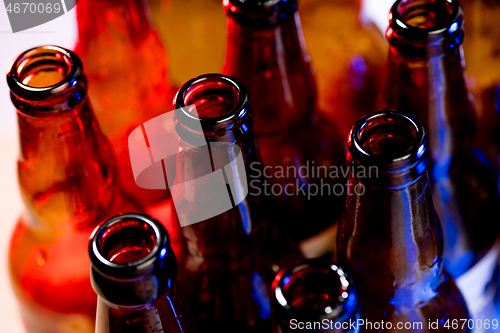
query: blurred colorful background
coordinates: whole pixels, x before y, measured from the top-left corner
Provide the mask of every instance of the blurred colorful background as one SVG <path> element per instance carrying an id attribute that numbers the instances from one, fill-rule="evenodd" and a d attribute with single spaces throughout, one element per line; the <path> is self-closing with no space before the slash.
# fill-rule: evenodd
<path id="1" fill-rule="evenodd" d="M 315 68 L 319 94 L 319 109 L 329 118 L 337 122 L 342 137 L 346 138 L 348 129 L 360 117 L 361 113 L 370 111 L 374 106 L 388 50 L 385 33 L 388 23 L 387 16 L 393 0 L 333 0 L 327 1 L 301 0 L 299 7 L 306 45 Z M 167 52 L 167 66 L 171 83 L 176 89 L 191 78 L 205 73 L 220 72 L 224 64 L 226 37 L 226 18 L 220 0 L 148 0 L 151 19 Z M 496 0 L 464 0 L 466 36 L 464 47 L 469 88 L 476 100 L 480 128 L 492 128 L 497 125 L 496 107 L 500 77 L 500 6 Z M 23 209 L 17 182 L 16 161 L 18 150 L 18 135 L 15 109 L 11 103 L 6 80 L 0 78 L 0 183 L 0 211 L 2 218 L 0 225 L 0 315 L 1 331 L 15 333 L 23 331 L 17 303 L 11 290 L 7 267 L 7 255 L 9 240 L 16 221 Z M 76 9 L 54 20 L 23 32 L 12 33 L 6 12 L 2 6 L 0 10 L 0 67 L 6 72 L 10 65 L 20 53 L 32 47 L 47 44 L 53 44 L 74 50 L 78 37 Z M 491 131 L 481 131 L 478 140 L 493 140 Z M 171 105 L 166 105 L 166 111 L 171 109 Z"/>

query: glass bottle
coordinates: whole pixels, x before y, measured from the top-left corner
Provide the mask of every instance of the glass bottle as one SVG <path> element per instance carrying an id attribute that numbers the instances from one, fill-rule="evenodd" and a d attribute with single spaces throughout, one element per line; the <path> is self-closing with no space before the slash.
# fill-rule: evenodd
<path id="1" fill-rule="evenodd" d="M 329 167 L 340 169 L 344 164 L 344 145 L 339 139 L 335 126 L 316 112 L 316 86 L 309 57 L 306 51 L 296 1 L 253 1 L 227 0 L 222 2 L 228 18 L 228 30 L 226 60 L 223 73 L 238 79 L 247 87 L 252 97 L 252 104 L 255 111 L 255 130 L 263 160 L 268 195 L 275 197 L 276 207 L 273 211 L 281 231 L 298 240 L 305 240 L 330 227 L 342 211 L 345 194 L 341 174 L 330 176 Z M 332 218 L 325 219 L 326 215 Z"/>
<path id="2" fill-rule="evenodd" d="M 89 252 L 91 263 L 91 279 L 93 288 L 98 295 L 96 326 L 96 333 L 138 333 L 145 332 L 186 333 L 195 332 L 195 325 L 177 281 L 177 263 L 175 255 L 170 246 L 170 238 L 164 226 L 147 215 L 131 213 L 127 213 L 110 218 L 94 230 L 89 246 Z"/>
<path id="3" fill-rule="evenodd" d="M 177 93 L 175 104 L 175 127 L 179 140 L 175 180 L 168 180 L 187 251 L 179 254 L 179 280 L 200 326 L 210 331 L 225 332 L 270 332 L 270 288 L 274 277 L 280 268 L 299 257 L 298 250 L 291 244 L 282 240 L 275 232 L 274 224 L 269 216 L 269 198 L 262 191 L 262 172 L 259 153 L 253 129 L 253 116 L 248 93 L 243 85 L 233 78 L 218 74 L 206 74 L 186 82 Z"/>
<path id="4" fill-rule="evenodd" d="M 78 32 L 78 40 L 75 50 L 82 60 L 89 83 L 89 95 L 93 105 L 97 119 L 103 132 L 110 141 L 118 160 L 120 186 L 144 208 L 167 199 L 168 195 L 164 184 L 155 189 L 145 189 L 137 186 L 133 174 L 127 145 L 130 132 L 145 122 L 170 110 L 170 106 L 175 92 L 169 83 L 166 52 L 150 22 L 149 10 L 146 1 L 138 0 L 80 0 L 77 6 Z"/>
<path id="5" fill-rule="evenodd" d="M 96 298 L 90 283 L 88 267 L 90 263 L 86 250 L 90 233 L 100 221 L 123 210 L 137 210 L 136 206 L 120 193 L 116 185 L 116 166 L 112 151 L 96 122 L 87 94 L 87 84 L 80 60 L 73 52 L 54 46 L 42 46 L 24 52 L 13 64 L 7 76 L 12 101 L 17 110 L 20 139 L 20 155 L 18 161 L 18 177 L 26 212 L 17 223 L 10 243 L 9 262 L 11 279 L 15 293 L 20 303 L 23 316 L 28 332 L 93 332 L 96 306 Z"/>
<path id="6" fill-rule="evenodd" d="M 273 283 L 273 325 L 275 333 L 308 332 L 341 333 L 359 333 L 358 321 L 360 317 L 360 311 L 354 286 L 351 280 L 342 268 L 323 259 L 310 259 L 294 266 L 282 270 L 276 277 Z"/>
<path id="7" fill-rule="evenodd" d="M 462 49 L 461 45 L 464 35 L 462 28 L 463 22 L 462 11 L 457 1 L 396 1 L 389 16 L 391 22 L 386 34 L 391 45 L 387 66 L 386 81 L 383 97 L 383 107 L 391 109 L 397 109 L 417 117 L 429 131 L 429 145 L 431 149 L 432 161 L 429 173 L 433 187 L 433 200 L 444 231 L 444 263 L 451 275 L 456 278 L 472 266 L 484 255 L 494 242 L 498 228 L 495 219 L 499 198 L 494 172 L 486 161 L 484 154 L 473 146 L 473 140 L 475 129 L 475 117 L 464 80 Z"/>
<path id="8" fill-rule="evenodd" d="M 379 111 L 366 116 L 359 120 L 353 128 L 348 140 L 349 192 L 345 211 L 339 227 L 338 242 L 339 264 L 350 271 L 358 292 L 358 297 L 361 308 L 361 317 L 368 322 L 379 323 L 383 321 L 387 324 L 380 331 L 391 331 L 389 324 L 396 330 L 398 323 L 411 323 L 411 328 L 405 326 L 405 332 L 421 332 L 448 331 L 445 325 L 450 325 L 456 320 L 469 319 L 468 309 L 462 296 L 453 279 L 444 268 L 442 259 L 443 237 L 438 217 L 433 207 L 427 168 L 430 158 L 427 132 L 416 118 L 396 111 Z M 468 328 L 461 325 L 453 332 L 470 332 Z M 366 325 L 361 329 L 370 331 Z"/>

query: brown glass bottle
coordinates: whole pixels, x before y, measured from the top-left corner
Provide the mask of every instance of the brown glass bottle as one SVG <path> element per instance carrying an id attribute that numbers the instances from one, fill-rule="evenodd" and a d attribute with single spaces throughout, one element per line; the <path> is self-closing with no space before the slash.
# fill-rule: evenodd
<path id="1" fill-rule="evenodd" d="M 91 275 L 92 285 L 98 296 L 97 306 L 96 333 L 145 333 L 154 332 L 177 333 L 188 333 L 195 332 L 195 325 L 176 280 L 177 274 L 177 263 L 175 255 L 170 246 L 170 238 L 164 226 L 149 216 L 141 214 L 127 213 L 110 218 L 94 230 L 89 246 L 89 252 L 91 263 Z"/>
<path id="2" fill-rule="evenodd" d="M 348 140 L 349 148 L 347 157 L 350 170 L 349 183 L 350 189 L 344 214 L 339 227 L 338 246 L 339 264 L 350 271 L 358 292 L 362 318 L 368 322 L 379 324 L 382 320 L 387 324 L 377 332 L 391 332 L 398 329 L 397 323 L 412 323 L 404 332 L 423 332 L 448 331 L 445 325 L 451 325 L 454 320 L 469 319 L 469 314 L 465 302 L 453 279 L 444 269 L 442 260 L 443 236 L 438 217 L 433 206 L 427 169 L 430 158 L 427 133 L 415 117 L 393 111 L 379 111 L 363 117 L 353 128 Z M 453 332 L 469 332 L 469 328 L 461 326 Z M 362 331 L 370 331 L 369 326 L 363 326 Z M 438 322 L 438 327 L 433 328 L 430 324 Z"/>
<path id="3" fill-rule="evenodd" d="M 391 45 L 387 66 L 386 81 L 383 97 L 383 107 L 409 113 L 424 123 L 429 132 L 429 145 L 431 149 L 432 161 L 429 173 L 431 178 L 434 204 L 440 218 L 444 233 L 444 262 L 451 275 L 457 278 L 479 260 L 491 246 L 497 234 L 496 208 L 500 202 L 494 174 L 489 168 L 481 151 L 475 149 L 472 143 L 475 130 L 475 117 L 464 80 L 462 50 L 461 45 L 464 35 L 462 28 L 463 22 L 462 11 L 457 1 L 396 1 L 389 16 L 391 22 L 386 34 Z"/>
<path id="4" fill-rule="evenodd" d="M 270 289 L 273 278 L 282 266 L 291 262 L 298 256 L 298 251 L 277 237 L 274 226 L 269 217 L 269 198 L 259 191 L 262 180 L 260 157 L 253 129 L 253 114 L 249 102 L 249 96 L 244 86 L 235 79 L 219 74 L 208 74 L 187 81 L 177 94 L 175 104 L 175 127 L 179 140 L 175 181 L 169 183 L 187 250 L 186 254 L 179 254 L 179 280 L 200 326 L 210 331 L 225 332 L 270 332 Z"/>
<path id="5" fill-rule="evenodd" d="M 18 161 L 18 174 L 22 197 L 27 210 L 16 226 L 10 244 L 9 261 L 11 277 L 15 293 L 20 303 L 23 317 L 29 332 L 93 332 L 96 306 L 96 297 L 90 284 L 88 267 L 90 263 L 86 250 L 90 233 L 100 221 L 120 212 L 139 209 L 120 193 L 116 185 L 116 166 L 112 151 L 96 122 L 87 94 L 87 84 L 79 58 L 73 52 L 54 46 L 42 46 L 24 52 L 14 63 L 7 77 L 13 103 L 16 108 L 20 135 L 20 155 Z"/>
<path id="6" fill-rule="evenodd" d="M 278 273 L 273 283 L 273 327 L 275 333 L 308 332 L 339 333 L 359 333 L 358 322 L 361 316 L 354 285 L 342 268 L 323 259 L 312 259 L 284 269 Z"/>
<path id="7" fill-rule="evenodd" d="M 75 51 L 82 60 L 89 83 L 89 96 L 92 102 L 97 119 L 103 132 L 110 141 L 118 161 L 120 186 L 142 206 L 146 207 L 166 199 L 168 195 L 164 184 L 156 189 L 144 189 L 136 185 L 128 151 L 128 138 L 132 130 L 154 117 L 169 111 L 174 92 L 169 84 L 166 52 L 150 22 L 149 11 L 146 1 L 138 0 L 80 0 L 77 6 L 78 32 L 78 40 Z"/>
<path id="8" fill-rule="evenodd" d="M 329 227 L 342 210 L 345 193 L 338 190 L 336 195 L 332 188 L 343 180 L 341 176 L 330 177 L 325 170 L 331 167 L 339 168 L 344 165 L 343 143 L 339 140 L 335 126 L 316 112 L 316 86 L 309 57 L 306 51 L 296 1 L 250 1 L 228 0 L 222 2 L 228 18 L 228 30 L 226 60 L 223 72 L 240 80 L 249 90 L 255 112 L 255 129 L 266 173 L 264 178 L 268 183 L 268 195 L 276 197 L 276 208 L 272 210 L 276 216 L 281 232 L 288 234 L 299 240 L 303 240 Z M 323 167 L 323 174 L 317 173 L 319 167 Z M 333 219 L 325 219 L 326 214 Z M 299 174 L 300 167 L 304 172 Z"/>

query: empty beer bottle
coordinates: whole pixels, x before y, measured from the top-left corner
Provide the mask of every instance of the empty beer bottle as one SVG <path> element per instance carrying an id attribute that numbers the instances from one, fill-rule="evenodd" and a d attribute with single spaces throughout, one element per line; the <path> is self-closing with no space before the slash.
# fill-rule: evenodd
<path id="1" fill-rule="evenodd" d="M 298 240 L 304 240 L 330 227 L 342 211 L 345 198 L 344 187 L 340 186 L 343 176 L 331 173 L 330 168 L 339 168 L 344 166 L 343 145 L 339 139 L 335 127 L 316 112 L 316 86 L 309 57 L 306 51 L 296 1 L 258 1 L 224 0 L 223 4 L 228 18 L 227 51 L 223 73 L 234 77 L 242 82 L 249 90 L 255 112 L 255 128 L 264 166 L 267 195 L 276 197 L 276 206 L 273 212 L 280 223 L 280 230 Z M 325 214 L 334 219 L 324 219 Z"/>
<path id="2" fill-rule="evenodd" d="M 89 83 L 89 95 L 98 121 L 103 132 L 110 141 L 118 160 L 120 186 L 144 208 L 168 198 L 166 189 L 144 189 L 136 185 L 128 152 L 128 137 L 132 130 L 154 117 L 169 111 L 174 92 L 169 84 L 166 54 L 156 32 L 151 25 L 146 1 L 138 0 L 119 1 L 81 0 L 77 4 L 78 40 L 75 51 L 82 60 Z"/>
<path id="3" fill-rule="evenodd" d="M 427 169 L 430 160 L 427 134 L 422 125 L 414 117 L 393 111 L 380 111 L 364 117 L 354 126 L 348 139 L 349 191 L 345 212 L 339 226 L 338 247 L 339 264 L 350 271 L 358 292 L 362 320 L 366 320 L 361 331 L 390 332 L 403 329 L 407 332 L 423 332 L 448 331 L 454 321 L 468 320 L 469 316 L 466 304 L 452 277 L 444 269 L 442 260 L 443 238 L 438 216 L 434 211 Z M 463 325 L 453 328 L 453 332 L 470 332 L 469 328 Z M 382 320 L 386 325 L 381 327 Z"/>
<path id="4" fill-rule="evenodd" d="M 273 327 L 275 333 L 306 332 L 345 333 L 355 333 L 359 332 L 360 311 L 354 286 L 351 280 L 342 268 L 323 259 L 312 259 L 282 270 L 276 277 L 273 283 Z"/>
<path id="5" fill-rule="evenodd" d="M 116 185 L 116 164 L 108 142 L 99 129 L 87 96 L 87 84 L 79 58 L 73 52 L 54 46 L 42 46 L 24 52 L 13 64 L 7 76 L 12 102 L 16 108 L 20 135 L 20 155 L 18 161 L 18 174 L 22 197 L 27 210 L 16 226 L 10 244 L 9 263 L 13 287 L 21 306 L 22 314 L 29 332 L 93 332 L 96 306 L 96 296 L 91 287 L 88 267 L 90 263 L 87 252 L 88 237 L 99 222 L 122 211 L 139 209 L 121 194 Z"/>
<path id="6" fill-rule="evenodd" d="M 195 331 L 195 326 L 179 286 L 176 281 L 177 273 L 177 263 L 175 255 L 170 246 L 170 238 L 162 224 L 147 215 L 131 213 L 127 213 L 110 218 L 94 230 L 89 246 L 92 285 L 98 296 L 96 326 L 96 333 L 147 333 L 154 332 L 177 333 L 190 333 Z"/>
<path id="7" fill-rule="evenodd" d="M 387 37 L 391 45 L 391 50 L 388 58 L 385 89 L 382 100 L 384 108 L 395 109 L 414 115 L 425 125 L 429 132 L 429 145 L 431 149 L 432 161 L 429 172 L 433 191 L 433 200 L 442 224 L 444 235 L 444 258 L 445 266 L 453 277 L 458 277 L 479 260 L 491 246 L 497 234 L 496 209 L 500 201 L 494 173 L 485 162 L 484 154 L 472 145 L 475 128 L 475 117 L 464 80 L 463 63 L 461 43 L 464 37 L 462 11 L 457 0 L 421 1 L 396 1 L 389 15 L 390 25 L 387 31 Z"/>
<path id="8" fill-rule="evenodd" d="M 175 104 L 175 129 L 179 138 L 179 145 L 176 156 L 177 162 L 175 179 L 169 183 L 187 251 L 182 257 L 179 253 L 179 280 L 199 324 L 210 331 L 225 332 L 271 332 L 270 315 L 270 288 L 275 275 L 283 265 L 290 263 L 298 256 L 298 250 L 276 236 L 274 225 L 269 216 L 269 199 L 262 191 L 262 172 L 259 151 L 255 141 L 252 110 L 249 103 L 249 96 L 244 86 L 235 79 L 220 74 L 207 74 L 186 82 L 177 94 Z"/>

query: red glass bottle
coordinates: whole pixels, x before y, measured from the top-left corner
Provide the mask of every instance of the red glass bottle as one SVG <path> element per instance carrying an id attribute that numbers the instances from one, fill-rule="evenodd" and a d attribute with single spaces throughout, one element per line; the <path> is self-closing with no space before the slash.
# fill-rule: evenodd
<path id="1" fill-rule="evenodd" d="M 110 141 L 118 159 L 120 186 L 144 208 L 168 198 L 168 192 L 163 189 L 144 189 L 136 185 L 127 146 L 129 134 L 137 127 L 151 119 L 170 110 L 171 101 L 175 92 L 170 88 L 167 67 L 167 56 L 156 32 L 151 24 L 146 0 L 111 0 L 107 1 L 93 0 L 80 0 L 77 6 L 77 12 L 79 36 L 75 51 L 82 60 L 89 83 L 89 96 L 92 102 L 97 119 L 103 132 Z"/>
<path id="2" fill-rule="evenodd" d="M 116 185 L 116 165 L 110 146 L 97 125 L 87 94 L 87 84 L 80 60 L 73 52 L 54 46 L 42 46 L 24 52 L 14 63 L 7 76 L 12 101 L 17 110 L 20 139 L 20 156 L 18 160 L 19 183 L 26 211 L 16 226 L 10 244 L 9 261 L 11 277 L 15 293 L 20 303 L 23 316 L 28 332 L 94 332 L 96 297 L 91 287 L 88 267 L 90 263 L 86 249 L 90 233 L 100 221 L 123 210 L 137 210 L 136 206 L 121 194 Z"/>
<path id="3" fill-rule="evenodd" d="M 405 332 L 425 332 L 448 331 L 447 325 L 452 325 L 453 321 L 468 320 L 469 316 L 466 304 L 454 281 L 443 268 L 443 237 L 441 227 L 433 205 L 427 168 L 430 158 L 427 133 L 421 124 L 414 117 L 394 111 L 379 111 L 363 117 L 352 129 L 348 142 L 349 185 L 350 189 L 344 214 L 339 226 L 338 247 L 339 264 L 350 271 L 356 287 L 361 308 L 361 317 L 368 322 L 380 324 L 383 320 L 386 324 L 378 332 L 389 332 L 400 328 L 397 323 L 410 323 L 411 327 L 405 326 Z M 467 325 L 451 326 L 454 332 L 471 332 Z M 370 327 L 364 324 L 362 331 L 371 332 Z"/>
<path id="4" fill-rule="evenodd" d="M 177 93 L 175 105 L 175 128 L 179 138 L 176 172 L 176 178 L 170 185 L 172 195 L 181 226 L 181 231 L 188 253 L 179 254 L 179 280 L 200 326 L 207 330 L 221 332 L 270 332 L 270 289 L 273 278 L 280 268 L 299 257 L 298 250 L 276 235 L 274 225 L 269 215 L 269 198 L 261 191 L 262 175 L 260 156 L 253 129 L 253 114 L 249 102 L 249 96 L 244 86 L 235 79 L 220 74 L 207 74 L 188 81 Z"/>
<path id="5" fill-rule="evenodd" d="M 304 240 L 330 227 L 342 211 L 345 194 L 340 184 L 343 178 L 341 174 L 330 177 L 329 167 L 339 168 L 344 165 L 344 145 L 338 138 L 335 126 L 316 113 L 316 86 L 309 57 L 306 51 L 296 1 L 253 1 L 227 0 L 222 2 L 228 18 L 228 30 L 226 60 L 223 72 L 241 81 L 249 90 L 255 112 L 255 128 L 263 160 L 268 195 L 276 197 L 276 206 L 273 210 L 281 231 L 292 236 L 298 240 Z M 338 183 L 338 191 L 333 190 Z M 326 214 L 331 218 L 325 219 Z"/>
<path id="6" fill-rule="evenodd" d="M 273 283 L 273 327 L 275 333 L 306 332 L 341 333 L 359 333 L 360 308 L 357 301 L 356 290 L 351 280 L 342 268 L 323 259 L 309 260 L 284 269 L 277 275 Z"/>
<path id="7" fill-rule="evenodd" d="M 177 271 L 177 261 L 170 245 L 170 238 L 164 226 L 147 215 L 128 213 L 110 218 L 94 230 L 89 246 L 92 286 L 98 295 L 96 327 L 96 333 L 145 333 L 154 332 L 177 333 L 188 333 L 195 332 L 195 326 L 181 290 L 176 281 Z"/>
<path id="8" fill-rule="evenodd" d="M 475 115 L 464 80 L 462 49 L 461 44 L 464 36 L 462 11 L 458 1 L 410 1 L 396 1 L 389 16 L 391 24 L 386 33 L 391 46 L 387 66 L 386 81 L 382 103 L 385 108 L 401 110 L 417 117 L 428 128 L 432 160 L 430 172 L 434 203 L 444 231 L 444 262 L 451 275 L 457 277 L 462 274 L 482 257 L 492 245 L 497 235 L 498 225 L 495 221 L 496 208 L 500 202 L 494 172 L 490 169 L 483 153 L 472 145 L 475 131 Z"/>

